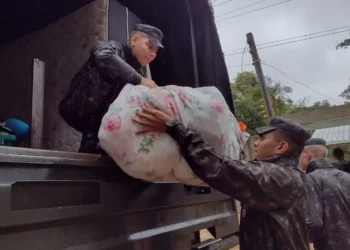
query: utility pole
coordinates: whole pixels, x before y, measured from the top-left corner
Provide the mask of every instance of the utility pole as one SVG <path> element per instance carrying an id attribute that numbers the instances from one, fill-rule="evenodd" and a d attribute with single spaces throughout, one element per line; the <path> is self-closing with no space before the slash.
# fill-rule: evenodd
<path id="1" fill-rule="evenodd" d="M 264 100 L 265 107 L 267 114 L 268 118 L 271 119 L 274 115 L 274 114 L 270 99 L 266 85 L 265 78 L 262 69 L 259 56 L 257 50 L 253 35 L 252 33 L 250 33 L 246 34 L 248 46 L 249 44 L 250 51 L 257 76 L 260 86 L 262 96 Z"/>

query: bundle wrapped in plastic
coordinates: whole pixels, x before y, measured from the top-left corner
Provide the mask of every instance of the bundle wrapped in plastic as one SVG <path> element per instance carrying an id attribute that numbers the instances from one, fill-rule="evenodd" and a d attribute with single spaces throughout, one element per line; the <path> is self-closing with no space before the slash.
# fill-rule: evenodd
<path id="1" fill-rule="evenodd" d="M 155 132 L 137 135 L 134 133 L 142 128 L 131 121 L 138 109 L 145 107 L 151 107 L 170 113 L 177 119 L 183 123 L 185 127 L 198 131 L 206 141 L 214 147 L 219 155 L 238 160 L 247 137 L 241 131 L 237 121 L 231 112 L 219 90 L 214 87 L 191 88 L 187 87 L 169 86 L 150 89 L 144 86 L 135 86 L 128 84 L 123 89 L 116 100 L 111 104 L 103 119 L 99 132 L 100 145 L 114 160 L 122 170 L 132 177 L 153 182 L 179 182 L 189 185 L 206 185 L 194 174 L 181 154 L 177 143 L 168 134 Z"/>

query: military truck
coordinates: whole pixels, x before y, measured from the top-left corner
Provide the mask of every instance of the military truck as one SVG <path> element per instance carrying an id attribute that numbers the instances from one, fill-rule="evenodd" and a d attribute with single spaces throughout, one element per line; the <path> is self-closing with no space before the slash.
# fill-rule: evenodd
<path id="1" fill-rule="evenodd" d="M 0 40 L 0 72 L 1 80 L 0 121 L 13 117 L 20 119 L 31 125 L 31 139 L 10 147 L 0 147 L 0 245 L 2 250 L 19 250 L 23 249 L 44 250 L 85 250 L 130 249 L 157 250 L 228 249 L 237 244 L 238 219 L 234 200 L 210 188 L 187 186 L 177 183 L 149 183 L 129 177 L 107 158 L 97 155 L 75 153 L 79 146 L 80 134 L 68 126 L 60 117 L 57 110 L 59 102 L 68 88 L 71 78 L 88 57 L 91 47 L 99 40 L 116 40 L 124 43 L 135 24 L 143 22 L 159 27 L 164 33 L 164 49 L 148 69 L 148 75 L 160 85 L 201 86 L 216 86 L 223 94 L 230 108 L 234 111 L 228 76 L 214 20 L 212 5 L 206 0 L 77 0 L 65 1 L 15 0 L 4 3 L 0 11 L 0 28 L 3 35 Z M 209 240 L 202 240 L 199 232 L 206 228 L 214 238 Z"/>

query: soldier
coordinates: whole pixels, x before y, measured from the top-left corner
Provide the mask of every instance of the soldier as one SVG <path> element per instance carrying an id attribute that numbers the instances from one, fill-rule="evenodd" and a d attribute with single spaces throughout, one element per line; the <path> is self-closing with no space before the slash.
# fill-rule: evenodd
<path id="1" fill-rule="evenodd" d="M 72 127 L 79 131 L 83 134 L 81 145 L 79 151 L 86 153 L 101 153 L 102 151 L 98 144 L 98 132 L 102 118 L 107 111 L 109 106 L 116 98 L 124 86 L 128 83 L 136 85 L 141 84 L 152 88 L 158 86 L 151 80 L 145 78 L 145 72 L 143 68 L 155 59 L 158 49 L 164 47 L 161 43 L 163 36 L 162 32 L 158 29 L 152 26 L 141 24 L 137 24 L 130 37 L 130 42 L 123 44 L 114 41 L 100 42 L 92 48 L 90 56 L 88 60 L 74 77 L 67 93 L 59 106 L 59 112 L 63 119 Z"/>
<path id="2" fill-rule="evenodd" d="M 298 157 L 304 148 L 304 144 L 310 137 L 310 133 L 296 123 L 280 118 L 273 118 L 268 126 L 256 129 L 260 138 L 255 143 L 255 161 L 232 160 L 218 156 L 211 145 L 205 142 L 199 134 L 186 128 L 167 114 L 155 109 L 144 109 L 137 113 L 134 122 L 143 126 L 141 133 L 152 131 L 166 132 L 177 142 L 184 157 L 195 174 L 213 188 L 238 200 L 243 204 L 241 216 L 240 231 L 240 249 L 245 250 L 305 250 L 309 248 L 306 223 L 307 207 L 307 186 L 305 174 L 298 169 Z"/>
<path id="3" fill-rule="evenodd" d="M 345 157 L 344 152 L 341 148 L 337 147 L 338 148 L 334 148 L 332 154 L 333 158 L 337 161 L 333 163 L 333 167 L 334 166 L 339 169 L 345 172 L 350 173 L 350 163 L 344 159 Z"/>
<path id="4" fill-rule="evenodd" d="M 326 143 L 323 139 L 313 138 L 308 141 L 300 157 L 300 166 L 307 174 L 307 179 L 309 186 L 309 204 L 307 221 L 307 225 L 309 229 L 310 239 L 314 244 L 315 250 L 327 250 L 350 249 L 350 175 L 336 168 L 326 160 L 328 149 L 325 147 Z"/>

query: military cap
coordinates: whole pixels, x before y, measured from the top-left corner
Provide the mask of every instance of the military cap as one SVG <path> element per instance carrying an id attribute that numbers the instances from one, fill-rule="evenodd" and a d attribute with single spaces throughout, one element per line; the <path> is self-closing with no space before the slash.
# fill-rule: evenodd
<path id="1" fill-rule="evenodd" d="M 309 139 L 307 142 L 306 140 L 305 146 L 310 146 L 317 145 L 326 146 L 326 141 L 324 139 L 318 138 L 313 138 Z"/>
<path id="2" fill-rule="evenodd" d="M 268 126 L 262 127 L 256 129 L 257 134 L 261 136 L 265 134 L 269 133 L 273 131 L 278 130 L 285 132 L 289 137 L 297 143 L 301 144 L 305 144 L 305 142 L 311 138 L 311 134 L 304 128 L 300 125 L 292 121 L 285 119 L 281 117 L 273 117 L 270 121 Z"/>
<path id="3" fill-rule="evenodd" d="M 135 27 L 134 31 L 138 31 L 147 34 L 150 41 L 153 45 L 162 48 L 164 48 L 162 44 L 163 34 L 159 29 L 153 26 L 144 24 L 137 24 Z"/>

